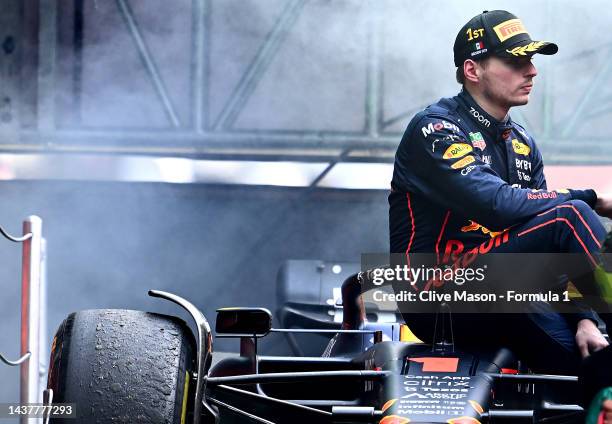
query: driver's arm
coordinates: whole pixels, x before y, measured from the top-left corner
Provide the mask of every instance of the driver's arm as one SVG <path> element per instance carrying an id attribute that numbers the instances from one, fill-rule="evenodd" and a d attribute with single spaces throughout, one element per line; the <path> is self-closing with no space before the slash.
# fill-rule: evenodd
<path id="1" fill-rule="evenodd" d="M 593 190 L 570 190 L 563 192 L 541 190 L 537 194 L 531 189 L 515 188 L 502 179 L 492 168 L 483 162 L 477 150 L 473 148 L 466 134 L 453 122 L 447 118 L 440 118 L 429 115 L 410 125 L 403 137 L 396 156 L 394 180 L 401 185 L 400 189 L 419 193 L 450 209 L 459 210 L 465 215 L 492 230 L 502 230 L 571 199 L 583 200 L 593 207 L 597 196 Z"/>
<path id="2" fill-rule="evenodd" d="M 574 327 L 576 332 L 575 337 L 576 344 L 580 353 L 583 358 L 587 357 L 590 353 L 606 347 L 608 343 L 599 330 L 597 326 L 597 320 L 593 311 L 579 300 L 571 299 L 570 307 L 576 312 L 563 314 L 567 321 Z M 534 172 L 532 176 L 532 187 L 536 189 L 547 190 L 547 185 L 544 173 L 544 168 L 542 158 L 540 152 L 536 149 L 534 153 L 535 158 L 533 166 Z"/>

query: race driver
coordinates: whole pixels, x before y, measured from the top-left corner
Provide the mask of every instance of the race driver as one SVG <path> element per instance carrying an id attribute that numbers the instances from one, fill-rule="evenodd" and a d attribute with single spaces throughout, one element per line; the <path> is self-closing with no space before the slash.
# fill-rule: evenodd
<path id="1" fill-rule="evenodd" d="M 597 280 L 591 270 L 601 270 L 601 253 L 605 230 L 595 212 L 608 217 L 612 217 L 612 199 L 597 196 L 594 190 L 547 190 L 542 158 L 532 136 L 509 117 L 509 108 L 527 104 L 537 72 L 532 60 L 534 54 L 554 55 L 559 48 L 554 43 L 532 40 L 520 19 L 506 10 L 484 11 L 473 18 L 459 31 L 454 44 L 454 59 L 457 81 L 464 87 L 456 97 L 442 99 L 414 116 L 404 134 L 396 154 L 390 196 L 390 251 L 408 256 L 414 253 L 433 253 L 439 263 L 444 263 L 468 251 L 512 253 L 529 252 L 580 252 L 591 265 L 587 276 L 572 282 L 581 290 L 602 300 L 610 288 L 609 275 L 600 272 Z M 576 302 L 575 313 L 561 315 L 544 303 L 536 303 L 524 314 L 454 314 L 454 340 L 461 341 L 507 344 L 537 371 L 576 372 L 581 357 L 609 345 L 597 327 L 597 320 L 591 310 Z M 404 318 L 418 336 L 426 340 L 431 337 L 434 320 L 430 315 L 404 313 Z M 601 317 L 609 323 L 609 315 Z M 559 268 L 559 277 L 566 272 Z M 609 304 L 602 302 L 606 312 Z"/>

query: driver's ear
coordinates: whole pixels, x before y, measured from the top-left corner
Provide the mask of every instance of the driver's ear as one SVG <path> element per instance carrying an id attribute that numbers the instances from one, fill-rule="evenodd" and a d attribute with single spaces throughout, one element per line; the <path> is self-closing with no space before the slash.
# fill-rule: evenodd
<path id="1" fill-rule="evenodd" d="M 478 63 L 470 59 L 464 60 L 463 68 L 465 79 L 470 81 L 477 84 L 480 80 L 482 72 L 482 68 L 480 67 Z"/>

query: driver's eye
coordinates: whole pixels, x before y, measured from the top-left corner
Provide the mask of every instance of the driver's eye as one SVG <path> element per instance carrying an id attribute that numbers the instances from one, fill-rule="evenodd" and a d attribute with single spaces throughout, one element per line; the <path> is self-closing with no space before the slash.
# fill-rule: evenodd
<path id="1" fill-rule="evenodd" d="M 514 69 L 518 69 L 522 68 L 530 63 L 531 63 L 531 58 L 522 58 L 520 59 L 507 59 L 505 62 L 508 66 L 513 68 Z"/>

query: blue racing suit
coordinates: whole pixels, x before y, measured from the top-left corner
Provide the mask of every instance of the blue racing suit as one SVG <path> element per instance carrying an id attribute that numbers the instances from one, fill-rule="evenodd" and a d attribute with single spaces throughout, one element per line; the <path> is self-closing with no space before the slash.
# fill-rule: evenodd
<path id="1" fill-rule="evenodd" d="M 496 251 L 529 253 L 548 252 L 582 252 L 588 255 L 600 248 L 606 232 L 592 209 L 598 199 L 594 190 L 547 190 L 541 155 L 533 139 L 523 128 L 508 117 L 502 123 L 492 117 L 477 104 L 466 90 L 454 97 L 442 99 L 416 115 L 409 123 L 396 153 L 389 203 L 390 253 L 435 253 L 438 263 L 445 263 L 454 255 L 484 246 L 492 247 L 491 239 L 501 235 L 502 245 L 495 244 Z M 597 322 L 592 312 L 587 308 L 576 306 L 576 313 L 567 315 L 567 322 L 539 305 L 534 308 L 533 320 L 541 331 L 532 331 L 535 337 L 542 337 L 542 332 L 552 338 L 551 346 L 563 345 L 569 356 L 575 357 L 577 353 L 573 339 L 576 321 L 587 318 Z M 558 328 L 560 320 L 565 327 Z"/>
<path id="2" fill-rule="evenodd" d="M 573 199 L 582 200 L 593 208 L 597 198 L 594 190 L 547 191 L 541 155 L 534 141 L 523 128 L 509 118 L 504 122 L 499 122 L 482 110 L 466 91 L 462 91 L 457 97 L 443 99 L 416 115 L 409 124 L 397 151 L 389 199 L 390 207 L 390 236 L 391 252 L 445 252 L 449 241 L 457 240 L 466 245 L 475 245 L 490 238 L 491 232 L 499 232 L 556 206 Z"/>

